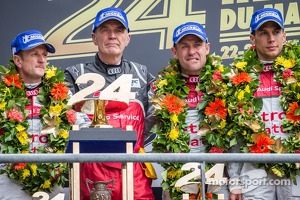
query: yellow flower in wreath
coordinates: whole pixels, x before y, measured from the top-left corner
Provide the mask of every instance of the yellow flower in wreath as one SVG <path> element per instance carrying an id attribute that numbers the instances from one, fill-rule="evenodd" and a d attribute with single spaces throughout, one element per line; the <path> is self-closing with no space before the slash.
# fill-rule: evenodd
<path id="1" fill-rule="evenodd" d="M 179 135 L 179 131 L 178 128 L 175 128 L 171 130 L 169 134 L 169 138 L 173 140 L 174 140 L 178 139 Z"/>

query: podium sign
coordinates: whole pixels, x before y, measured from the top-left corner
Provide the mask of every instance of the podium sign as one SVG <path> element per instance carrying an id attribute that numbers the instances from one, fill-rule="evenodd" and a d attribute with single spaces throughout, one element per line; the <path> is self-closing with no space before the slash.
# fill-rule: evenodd
<path id="1" fill-rule="evenodd" d="M 78 102 L 82 101 L 89 100 L 88 96 L 101 90 L 99 97 L 94 100 L 94 114 L 93 121 L 91 125 L 92 128 L 84 128 L 80 130 L 77 130 L 69 131 L 69 140 L 66 152 L 75 154 L 84 153 L 133 153 L 133 147 L 136 141 L 136 132 L 132 130 L 132 126 L 127 126 L 125 132 L 120 128 L 112 128 L 107 122 L 105 114 L 106 107 L 104 101 L 109 100 L 124 102 L 127 106 L 130 99 L 135 99 L 135 93 L 131 92 L 132 74 L 123 74 L 113 82 L 104 88 L 105 84 L 105 80 L 103 76 L 95 73 L 89 73 L 79 76 L 76 80 L 76 84 L 87 84 L 90 80 L 92 84 L 81 90 L 73 95 L 68 102 L 68 105 L 73 105 Z M 122 194 L 123 200 L 133 200 L 133 163 L 126 163 L 122 169 Z M 79 176 L 80 174 L 79 163 L 73 163 L 71 170 L 71 200 L 79 200 L 80 196 L 80 183 Z M 114 106 L 110 106 L 114 109 L 119 106 Z M 80 129 L 77 126 L 76 129 Z"/>
<path id="2" fill-rule="evenodd" d="M 79 154 L 80 153 L 126 153 L 133 154 L 133 147 L 136 142 L 136 132 L 129 130 L 124 131 L 120 128 L 84 128 L 80 130 L 73 130 L 69 131 L 69 140 L 66 152 L 69 153 Z M 122 200 L 133 200 L 133 163 L 126 163 L 122 168 Z M 70 192 L 71 200 L 80 200 L 80 170 L 79 163 L 73 163 L 70 172 Z"/>
<path id="3" fill-rule="evenodd" d="M 79 153 L 126 153 L 126 143 L 133 143 L 133 147 L 136 142 L 136 131 L 124 131 L 120 128 L 85 128 L 75 131 L 73 130 L 69 131 L 69 140 L 66 152 L 69 153 L 73 153 L 73 143 L 78 141 L 79 145 Z"/>

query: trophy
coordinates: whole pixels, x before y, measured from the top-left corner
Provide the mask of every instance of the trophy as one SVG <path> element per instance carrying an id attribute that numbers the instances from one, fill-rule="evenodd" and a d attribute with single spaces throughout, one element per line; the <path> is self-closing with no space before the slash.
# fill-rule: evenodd
<path id="1" fill-rule="evenodd" d="M 90 200 L 111 200 L 111 197 L 112 189 L 108 189 L 107 186 L 107 185 L 111 183 L 113 189 L 114 179 L 112 179 L 108 181 L 98 181 L 94 182 L 88 179 L 86 179 L 86 185 L 90 193 Z M 94 188 L 91 190 L 89 186 L 89 184 L 93 184 Z"/>
<path id="2" fill-rule="evenodd" d="M 105 100 L 102 100 L 98 99 L 93 101 L 94 103 L 94 113 L 92 122 L 90 126 L 91 128 L 95 128 L 99 127 L 100 129 L 101 125 L 109 125 L 106 117 L 105 106 Z"/>

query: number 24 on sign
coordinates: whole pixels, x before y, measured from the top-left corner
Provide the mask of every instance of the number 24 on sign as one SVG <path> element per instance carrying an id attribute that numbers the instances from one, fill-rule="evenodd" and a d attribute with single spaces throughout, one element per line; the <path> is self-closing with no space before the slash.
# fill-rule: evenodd
<path id="1" fill-rule="evenodd" d="M 183 165 L 181 169 L 184 171 L 191 171 L 190 173 L 186 175 L 181 178 L 176 182 L 175 187 L 182 188 L 180 189 L 184 192 L 191 193 L 197 193 L 197 191 L 193 191 L 193 187 L 188 187 L 189 185 L 200 184 L 200 182 L 190 181 L 191 180 L 199 180 L 201 177 L 201 171 L 199 167 L 197 167 L 201 164 L 197 163 L 187 163 Z M 227 181 L 227 177 L 223 177 L 224 168 L 224 164 L 220 163 L 216 164 L 209 170 L 205 173 L 205 184 L 212 185 L 219 185 L 219 186 L 223 185 L 228 182 Z"/>
<path id="2" fill-rule="evenodd" d="M 123 74 L 108 86 L 104 89 L 101 92 L 99 98 L 101 100 L 113 100 L 125 102 L 127 105 L 130 99 L 135 99 L 135 93 L 130 91 L 131 90 L 132 74 Z M 98 74 L 94 73 L 87 73 L 78 77 L 76 81 L 76 84 L 86 84 L 90 81 L 94 82 L 89 86 L 79 91 L 72 96 L 68 102 L 68 105 L 72 105 L 76 103 L 84 100 L 88 100 L 86 97 L 89 95 L 101 90 L 105 85 L 105 81 L 104 77 Z"/>
<path id="3" fill-rule="evenodd" d="M 32 197 L 36 197 L 34 198 L 33 199 L 45 200 L 49 200 L 49 195 L 47 193 L 43 192 L 38 192 L 34 193 Z M 59 194 L 52 198 L 51 200 L 64 200 L 65 196 L 65 194 L 63 193 L 59 193 Z"/>

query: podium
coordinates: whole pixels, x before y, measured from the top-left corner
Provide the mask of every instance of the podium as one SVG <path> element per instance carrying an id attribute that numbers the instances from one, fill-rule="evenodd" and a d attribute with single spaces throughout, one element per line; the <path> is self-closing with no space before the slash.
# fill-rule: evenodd
<path id="1" fill-rule="evenodd" d="M 84 153 L 124 153 L 133 154 L 133 148 L 136 142 L 136 132 L 131 130 L 129 126 L 125 132 L 120 128 L 84 128 L 80 130 L 74 130 L 78 128 L 73 128 L 69 133 L 69 140 L 66 152 L 75 154 Z M 122 165 L 122 200 L 134 200 L 133 187 L 133 163 L 128 163 Z M 80 200 L 80 163 L 73 163 L 70 169 L 70 199 L 75 200 Z"/>

